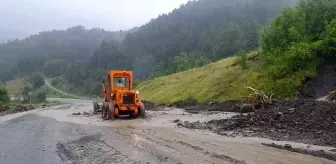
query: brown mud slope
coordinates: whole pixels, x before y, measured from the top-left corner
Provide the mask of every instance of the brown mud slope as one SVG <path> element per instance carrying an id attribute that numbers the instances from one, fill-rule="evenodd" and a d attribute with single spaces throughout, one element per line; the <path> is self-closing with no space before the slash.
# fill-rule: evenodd
<path id="1" fill-rule="evenodd" d="M 326 95 L 331 91 L 336 90 L 336 66 L 327 66 L 323 68 L 318 70 L 318 73 L 316 77 L 306 79 L 302 86 L 299 89 L 301 98 L 302 97 L 308 98 L 306 97 L 314 98 L 318 98 L 322 97 Z"/>
<path id="2" fill-rule="evenodd" d="M 188 128 L 197 129 L 208 129 L 222 135 L 236 135 L 241 134 L 245 136 L 253 136 L 270 138 L 276 140 L 281 140 L 296 141 L 311 144 L 336 147 L 336 105 L 331 103 L 305 99 L 300 99 L 296 100 L 290 100 L 279 102 L 266 109 L 258 109 L 253 113 L 242 115 L 238 115 L 228 119 L 212 120 L 205 123 L 195 122 L 193 123 L 185 122 L 183 126 Z"/>

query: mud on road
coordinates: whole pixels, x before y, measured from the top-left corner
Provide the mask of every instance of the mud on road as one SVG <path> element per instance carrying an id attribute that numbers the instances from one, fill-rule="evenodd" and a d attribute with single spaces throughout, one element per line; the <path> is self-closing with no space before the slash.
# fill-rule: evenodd
<path id="1" fill-rule="evenodd" d="M 274 103 L 266 109 L 262 108 L 257 108 L 254 112 L 247 114 L 240 114 L 228 119 L 216 119 L 205 122 L 184 122 L 181 126 L 191 129 L 204 129 L 212 131 L 220 135 L 235 137 L 235 136 L 254 137 L 259 137 L 268 138 L 277 141 L 294 141 L 309 144 L 336 147 L 336 105 L 332 103 L 307 99 L 296 99 L 294 100 L 288 100 Z M 334 160 L 336 160 L 336 154 L 329 152 L 329 153 L 318 151 L 297 151 L 294 149 L 286 149 L 288 150 L 305 153 Z M 285 146 L 272 146 L 279 148 Z"/>
<path id="2" fill-rule="evenodd" d="M 328 102 L 324 102 L 306 99 L 298 99 L 296 100 L 289 100 L 276 103 L 271 106 L 267 109 L 259 108 L 255 112 L 247 114 L 240 114 L 228 119 L 223 118 L 223 119 L 212 120 L 205 123 L 196 122 L 192 123 L 187 122 L 184 126 L 185 127 L 197 129 L 208 129 L 224 136 L 226 131 L 235 131 L 241 133 L 246 136 L 258 136 L 271 138 L 277 140 L 289 140 L 302 142 L 312 144 L 327 146 L 336 146 L 336 105 Z"/>
<path id="3" fill-rule="evenodd" d="M 114 121 L 103 121 L 98 115 L 83 115 L 84 112 L 90 113 L 92 110 L 92 102 L 88 101 L 70 100 L 68 105 L 63 105 L 47 109 L 43 109 L 10 115 L 4 116 L 0 119 L 0 163 L 32 163 L 36 164 L 41 163 L 89 163 L 154 163 L 194 163 L 198 164 L 217 163 L 246 163 L 250 164 L 269 163 L 335 163 L 334 161 L 270 147 L 262 145 L 261 143 L 271 143 L 274 141 L 254 138 L 235 138 L 217 135 L 208 131 L 198 130 L 192 130 L 177 126 L 176 123 L 186 121 L 203 123 L 224 118 L 227 119 L 236 115 L 235 113 L 230 113 L 214 111 L 210 111 L 205 113 L 190 113 L 182 109 L 161 107 L 147 112 L 147 119 L 118 119 Z M 297 143 L 292 145 L 301 147 L 307 145 Z M 80 115 L 71 115 L 74 113 L 80 113 Z"/>

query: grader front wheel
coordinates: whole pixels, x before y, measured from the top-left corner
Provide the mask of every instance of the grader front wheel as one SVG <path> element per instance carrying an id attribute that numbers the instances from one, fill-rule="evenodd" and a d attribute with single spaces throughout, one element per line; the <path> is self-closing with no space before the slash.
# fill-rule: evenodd
<path id="1" fill-rule="evenodd" d="M 114 120 L 115 118 L 115 107 L 113 105 L 109 104 L 109 108 L 110 118 L 108 119 Z"/>
<path id="2" fill-rule="evenodd" d="M 140 113 L 139 117 L 141 118 L 145 118 L 145 107 L 143 106 L 141 107 L 140 108 Z"/>
<path id="3" fill-rule="evenodd" d="M 99 107 L 98 102 L 93 102 L 93 113 L 96 114 L 98 113 Z"/>

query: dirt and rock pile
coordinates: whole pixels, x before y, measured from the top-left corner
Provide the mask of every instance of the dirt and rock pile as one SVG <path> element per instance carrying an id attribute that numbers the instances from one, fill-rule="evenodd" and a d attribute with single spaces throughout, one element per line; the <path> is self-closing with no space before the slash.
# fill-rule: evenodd
<path id="1" fill-rule="evenodd" d="M 187 100 L 179 102 L 169 105 L 169 107 L 173 107 L 185 109 L 187 112 L 192 113 L 199 113 L 213 111 L 232 112 L 241 112 L 240 110 L 243 103 L 242 101 L 234 100 L 224 102 L 220 103 L 216 102 L 210 102 L 212 101 L 200 103 L 195 100 L 189 99 L 191 100 Z"/>
<path id="2" fill-rule="evenodd" d="M 72 113 L 72 116 L 81 116 L 90 117 L 94 115 L 94 113 L 93 112 L 89 112 L 83 111 L 85 112 L 80 113 L 82 112 L 78 112 Z"/>
<path id="3" fill-rule="evenodd" d="M 332 103 L 316 101 L 309 99 L 298 99 L 294 100 L 290 100 L 278 102 L 274 104 L 267 109 L 259 108 L 261 109 L 256 109 L 254 113 L 244 114 L 238 115 L 228 119 L 212 120 L 205 123 L 196 122 L 192 123 L 186 122 L 181 126 L 194 129 L 208 129 L 222 135 L 237 135 L 265 137 L 277 140 L 289 140 L 302 142 L 310 144 L 336 146 L 336 105 Z"/>
<path id="4" fill-rule="evenodd" d="M 4 115 L 16 113 L 21 112 L 27 111 L 35 109 L 35 107 L 31 105 L 0 105 L 0 116 L 4 116 Z"/>
<path id="5" fill-rule="evenodd" d="M 147 111 L 148 110 L 152 110 L 158 107 L 157 106 L 157 105 L 151 102 L 143 100 L 144 101 L 142 101 Z"/>

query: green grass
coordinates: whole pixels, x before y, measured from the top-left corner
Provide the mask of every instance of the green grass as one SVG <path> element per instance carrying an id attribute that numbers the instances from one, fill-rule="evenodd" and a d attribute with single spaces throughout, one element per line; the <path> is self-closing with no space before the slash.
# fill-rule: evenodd
<path id="1" fill-rule="evenodd" d="M 141 83 L 137 88 L 140 92 L 141 98 L 156 103 L 166 103 L 168 104 L 191 98 L 203 102 L 208 100 L 222 102 L 220 101 L 243 99 L 249 94 L 249 90 L 244 87 L 247 86 L 253 86 L 257 88 L 261 85 L 255 80 L 261 77 L 258 70 L 258 63 L 255 57 L 257 57 L 257 53 L 253 53 L 248 55 L 247 69 L 242 69 L 237 63 L 236 57 L 231 57 L 206 65 L 202 67 L 193 69 L 167 76 L 161 77 Z"/>
<path id="2" fill-rule="evenodd" d="M 56 91 L 57 93 L 55 94 L 55 90 L 54 90 L 50 88 L 48 89 L 52 92 L 47 94 L 50 95 L 52 95 L 63 98 L 72 98 L 76 99 L 87 98 L 90 96 L 88 95 L 83 94 L 83 88 L 79 87 L 77 88 L 73 88 L 70 93 L 69 89 L 69 84 L 64 80 L 60 81 L 57 85 L 52 85 L 52 81 L 57 78 L 62 78 L 60 77 L 55 77 L 53 78 L 46 78 L 46 79 L 49 83 L 50 84 L 55 88 L 69 94 L 64 94 Z"/>
<path id="3" fill-rule="evenodd" d="M 24 78 L 18 78 L 16 79 L 5 82 L 7 83 L 2 87 L 5 87 L 9 95 L 14 95 L 21 96 L 23 92 L 24 84 Z M 42 86 L 33 92 L 46 92 L 48 97 L 63 98 L 74 98 L 70 96 L 59 92 L 55 91 L 47 86 L 45 85 Z"/>
<path id="4" fill-rule="evenodd" d="M 20 78 L 12 80 L 6 82 L 6 84 L 4 86 L 6 89 L 9 95 L 21 95 L 23 91 L 24 85 L 24 80 L 23 78 Z"/>

